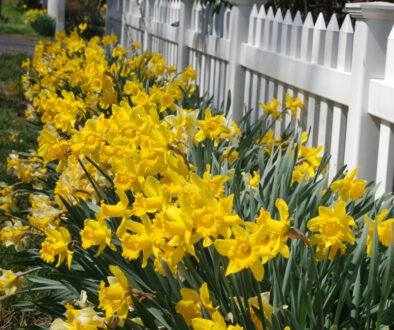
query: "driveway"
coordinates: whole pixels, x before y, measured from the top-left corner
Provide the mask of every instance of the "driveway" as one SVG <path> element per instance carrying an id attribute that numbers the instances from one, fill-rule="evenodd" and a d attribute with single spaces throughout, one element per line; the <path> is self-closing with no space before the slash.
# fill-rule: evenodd
<path id="1" fill-rule="evenodd" d="M 0 36 L 0 54 L 24 54 L 30 56 L 34 56 L 34 48 L 38 41 L 24 38 L 19 36 Z"/>

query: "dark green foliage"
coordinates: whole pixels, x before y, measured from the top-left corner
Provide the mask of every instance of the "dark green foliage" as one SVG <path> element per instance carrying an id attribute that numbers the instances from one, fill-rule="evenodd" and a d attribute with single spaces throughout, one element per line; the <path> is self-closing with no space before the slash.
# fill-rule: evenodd
<path id="1" fill-rule="evenodd" d="M 38 15 L 35 21 L 31 23 L 31 25 L 35 31 L 41 35 L 46 36 L 54 36 L 56 28 L 56 24 L 55 20 L 54 20 L 46 14 L 42 14 Z"/>

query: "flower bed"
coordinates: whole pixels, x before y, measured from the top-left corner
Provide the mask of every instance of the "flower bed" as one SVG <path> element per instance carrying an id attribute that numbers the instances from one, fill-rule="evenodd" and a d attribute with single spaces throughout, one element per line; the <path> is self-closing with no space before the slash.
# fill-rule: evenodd
<path id="1" fill-rule="evenodd" d="M 13 263 L 29 267 L 25 272 L 2 271 L 0 290 L 6 294 L 0 299 L 5 302 L 15 295 L 20 295 L 16 307 L 44 310 L 55 318 L 51 328 L 111 328 L 120 327 L 138 329 L 260 329 L 352 327 L 378 328 L 391 323 L 393 300 L 393 195 L 386 195 L 375 201 L 373 185 L 355 177 L 358 169 L 345 173 L 343 168 L 331 182 L 327 172 L 329 157 L 321 148 L 307 147 L 307 133 L 299 130 L 298 118 L 302 103 L 288 95 L 284 107 L 276 100 L 263 105 L 259 119 L 250 125 L 248 112 L 240 123 L 228 122 L 224 113 L 209 107 L 209 100 L 198 97 L 198 88 L 192 83 L 197 73 L 189 67 L 180 74 L 166 64 L 159 54 L 139 53 L 139 45 L 135 43 L 129 59 L 124 48 L 116 45 L 108 57 L 104 47 L 116 41 L 114 37 L 93 38 L 87 43 L 75 31 L 68 37 L 60 32 L 55 43 L 41 42 L 32 61 L 23 63 L 26 71 L 23 81 L 28 107 L 25 115 L 40 131 L 37 150 L 28 154 L 11 153 L 7 166 L 22 182 L 18 185 L 2 187 L 0 201 L 5 220 L 0 233 L 3 244 L 16 252 Z M 292 122 L 280 136 L 272 130 L 275 121 L 291 115 Z M 23 293 L 34 290 L 46 293 L 38 302 L 23 301 Z M 15 201 L 28 191 L 31 207 L 27 210 L 17 209 Z"/>

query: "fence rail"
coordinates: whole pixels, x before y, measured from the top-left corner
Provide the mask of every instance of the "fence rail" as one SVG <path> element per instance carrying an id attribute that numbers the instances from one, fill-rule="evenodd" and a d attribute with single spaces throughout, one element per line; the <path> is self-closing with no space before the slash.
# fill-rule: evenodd
<path id="1" fill-rule="evenodd" d="M 394 180 L 394 106 L 390 96 L 394 94 L 394 5 L 382 2 L 347 4 L 348 13 L 340 27 L 334 14 L 327 23 L 321 13 L 315 23 L 310 12 L 303 21 L 299 12 L 293 17 L 289 11 L 283 13 L 260 5 L 265 1 L 231 0 L 231 6 L 222 7 L 218 13 L 213 13 L 212 6 L 197 0 L 117 0 L 108 2 L 107 13 L 107 31 L 117 33 L 123 46 L 128 48 L 135 39 L 147 50 L 161 53 L 169 65 L 175 65 L 180 71 L 190 63 L 197 71 L 197 82 L 202 92 L 211 95 L 217 108 L 226 101 L 227 90 L 231 90 L 231 117 L 237 121 L 248 108 L 255 108 L 252 118 L 257 118 L 258 101 L 268 101 L 272 96 L 283 102 L 287 93 L 300 98 L 306 106 L 300 117 L 303 128 L 310 129 L 309 144 L 322 145 L 332 153 L 330 168 L 331 176 L 344 164 L 348 164 L 350 169 L 360 166 L 359 177 L 380 182 L 379 194 L 393 190 Z M 291 118 L 285 118 L 284 122 L 275 124 L 278 135 Z M 351 20 L 351 16 L 357 20 L 354 29 Z"/>

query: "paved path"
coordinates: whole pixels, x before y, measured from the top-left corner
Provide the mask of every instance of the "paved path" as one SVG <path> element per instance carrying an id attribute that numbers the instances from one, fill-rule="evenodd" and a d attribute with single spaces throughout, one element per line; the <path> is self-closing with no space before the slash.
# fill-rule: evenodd
<path id="1" fill-rule="evenodd" d="M 34 54 L 34 48 L 38 41 L 23 38 L 14 36 L 0 36 L 0 54 L 25 54 L 31 56 L 35 55 Z"/>

